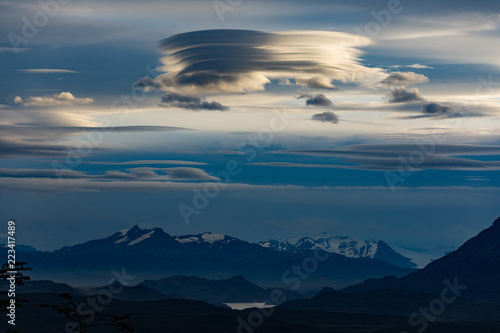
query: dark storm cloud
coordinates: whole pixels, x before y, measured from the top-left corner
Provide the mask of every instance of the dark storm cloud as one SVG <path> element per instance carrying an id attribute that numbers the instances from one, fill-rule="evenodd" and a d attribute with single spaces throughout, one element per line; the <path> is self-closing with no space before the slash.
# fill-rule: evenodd
<path id="1" fill-rule="evenodd" d="M 396 72 L 388 75 L 387 77 L 380 81 L 380 83 L 385 85 L 392 86 L 402 86 L 420 83 L 425 83 L 429 81 L 428 77 L 424 75 L 411 72 Z"/>
<path id="2" fill-rule="evenodd" d="M 328 111 L 326 112 L 320 113 L 313 115 L 311 119 L 314 120 L 322 122 L 338 123 L 339 122 L 339 118 L 338 117 L 335 113 Z"/>
<path id="3" fill-rule="evenodd" d="M 391 89 L 391 90 L 387 95 L 386 97 L 388 102 L 391 103 L 405 103 L 410 102 L 421 101 L 425 100 L 422 96 L 420 92 L 417 88 L 407 90 L 403 87 L 395 87 Z"/>
<path id="4" fill-rule="evenodd" d="M 202 97 L 187 95 L 183 95 L 178 93 L 172 92 L 167 92 L 162 96 L 160 106 L 170 108 L 178 108 L 194 110 L 206 110 L 225 111 L 229 110 L 229 107 L 223 105 L 216 101 L 208 102 Z"/>
<path id="5" fill-rule="evenodd" d="M 306 105 L 309 106 L 333 107 L 333 104 L 331 100 L 327 98 L 324 94 L 317 94 L 313 95 L 309 94 L 305 94 L 298 97 L 297 98 L 297 99 L 301 99 L 305 98 L 306 100 Z"/>

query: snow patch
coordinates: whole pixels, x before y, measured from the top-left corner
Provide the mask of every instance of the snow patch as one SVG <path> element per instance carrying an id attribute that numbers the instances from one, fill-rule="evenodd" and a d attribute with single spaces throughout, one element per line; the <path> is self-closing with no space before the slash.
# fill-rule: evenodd
<path id="1" fill-rule="evenodd" d="M 177 237 L 175 238 L 178 242 L 182 244 L 185 243 L 197 242 L 199 241 L 199 237 L 195 236 L 191 236 L 193 237 L 181 238 Z"/>
<path id="2" fill-rule="evenodd" d="M 128 236 L 127 236 L 123 237 L 124 238 L 118 240 L 114 242 L 114 244 L 118 244 L 123 242 L 127 240 L 128 240 Z"/>
<path id="3" fill-rule="evenodd" d="M 133 245 L 139 243 L 148 238 L 155 232 L 154 230 L 146 234 L 144 234 L 133 241 L 132 241 L 127 245 Z"/>
<path id="4" fill-rule="evenodd" d="M 122 230 L 121 229 L 120 234 L 123 236 L 125 236 L 131 228 L 126 229 Z"/>
<path id="5" fill-rule="evenodd" d="M 221 234 L 217 234 L 207 233 L 201 236 L 204 241 L 209 243 L 212 244 L 215 242 L 223 240 L 225 237 L 225 236 Z"/>

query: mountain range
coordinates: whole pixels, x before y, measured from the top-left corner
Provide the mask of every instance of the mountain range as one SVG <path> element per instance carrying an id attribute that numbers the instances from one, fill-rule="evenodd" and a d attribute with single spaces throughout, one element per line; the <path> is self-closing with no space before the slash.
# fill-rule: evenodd
<path id="1" fill-rule="evenodd" d="M 428 333 L 467 333 L 471 332 L 492 333 L 500 332 L 500 282 L 500 217 L 488 228 L 466 242 L 462 246 L 418 271 L 406 268 L 411 273 L 400 277 L 370 278 L 361 283 L 338 290 L 326 288 L 311 298 L 300 297 L 295 291 L 285 290 L 286 301 L 272 309 L 249 309 L 237 311 L 222 306 L 222 302 L 244 302 L 261 301 L 273 292 L 239 276 L 219 280 L 177 275 L 143 281 L 123 289 L 100 315 L 108 317 L 132 312 L 131 322 L 139 332 L 159 331 L 174 332 L 216 332 L 235 331 L 248 332 L 253 331 L 248 322 L 258 314 L 264 318 L 258 332 L 351 332 L 394 333 L 424 331 Z M 134 268 L 140 255 L 151 255 L 153 250 L 159 252 L 157 258 L 167 257 L 161 264 L 179 270 L 178 260 L 204 269 L 214 261 L 203 264 L 201 260 L 227 260 L 223 263 L 239 269 L 246 265 L 264 275 L 263 266 L 275 273 L 274 264 L 289 263 L 314 257 L 314 249 L 274 250 L 224 235 L 208 234 L 171 237 L 160 229 L 144 230 L 134 227 L 104 238 L 51 252 L 21 252 L 23 256 L 32 254 L 32 258 L 52 264 L 57 273 L 68 269 L 68 262 L 77 258 L 112 258 L 116 262 L 94 260 L 92 265 L 82 262 L 85 267 L 118 267 L 126 260 L 115 253 L 125 252 L 129 265 L 125 268 Z M 25 286 L 18 288 L 19 298 L 30 300 L 19 311 L 19 317 L 29 316 L 30 320 L 20 322 L 20 329 L 35 333 L 46 333 L 59 330 L 67 323 L 60 315 L 40 307 L 41 303 L 56 304 L 62 300 L 56 294 L 64 291 L 73 294 L 77 305 L 103 288 L 73 288 L 68 285 L 49 281 L 28 281 Z M 318 275 L 317 286 L 327 274 L 334 274 L 333 267 L 345 267 L 351 274 L 363 264 L 375 268 L 395 266 L 376 259 L 347 257 L 336 253 L 331 253 L 310 276 Z M 141 265 L 149 270 L 156 265 L 144 257 Z M 242 260 L 241 264 L 227 259 L 229 253 Z M 251 258 L 259 257 L 264 263 L 251 263 Z M 105 327 L 96 327 L 92 332 L 106 332 Z M 216 268 L 229 272 L 227 266 L 221 265 Z M 196 262 L 193 256 L 201 256 Z M 174 257 L 183 253 L 183 258 Z"/>
<path id="2" fill-rule="evenodd" d="M 293 252 L 307 250 L 312 250 L 319 248 L 330 253 L 334 253 L 346 256 L 352 258 L 366 258 L 375 259 L 387 262 L 399 267 L 414 267 L 417 265 L 411 259 L 403 256 L 395 251 L 387 244 L 380 240 L 376 242 L 364 241 L 353 237 L 345 236 L 334 236 L 324 233 L 313 236 L 290 238 L 283 241 L 273 240 L 257 243 L 262 246 L 268 248 L 278 251 Z"/>
<path id="3" fill-rule="evenodd" d="M 107 283 L 112 275 L 112 270 L 120 270 L 124 267 L 128 273 L 142 279 L 154 280 L 174 275 L 196 276 L 209 279 L 227 279 L 235 275 L 239 275 L 265 288 L 276 287 L 287 289 L 291 287 L 303 291 L 319 289 L 325 286 L 340 288 L 371 278 L 383 277 L 387 275 L 404 276 L 414 270 L 410 268 L 396 266 L 390 263 L 373 258 L 364 257 L 354 258 L 339 254 L 309 249 L 290 252 L 278 251 L 226 235 L 207 233 L 174 237 L 166 233 L 161 228 L 143 229 L 136 226 L 129 229 L 117 232 L 105 238 L 65 247 L 51 252 L 26 252 L 18 251 L 18 260 L 26 261 L 33 269 L 32 275 L 35 279 L 46 280 L 82 285 Z M 321 260 L 314 259 L 321 255 Z M 310 270 L 307 274 L 303 270 Z"/>

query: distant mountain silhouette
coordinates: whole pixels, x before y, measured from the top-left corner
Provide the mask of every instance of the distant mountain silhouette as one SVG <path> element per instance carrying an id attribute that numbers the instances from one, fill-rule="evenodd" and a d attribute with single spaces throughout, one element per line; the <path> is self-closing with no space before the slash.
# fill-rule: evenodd
<path id="1" fill-rule="evenodd" d="M 16 292 L 20 294 L 35 293 L 67 293 L 75 295 L 82 295 L 82 292 L 64 283 L 57 283 L 52 281 L 46 280 L 31 280 L 25 282 L 23 286 L 16 286 Z M 0 289 L 1 292 L 9 289 L 7 284 Z"/>
<path id="2" fill-rule="evenodd" d="M 466 242 L 456 250 L 431 263 L 424 268 L 401 278 L 391 277 L 380 279 L 370 279 L 358 285 L 348 287 L 343 291 L 350 292 L 384 289 L 399 289 L 438 293 L 447 285 L 442 281 L 447 280 L 466 289 L 460 291 L 464 297 L 496 301 L 500 302 L 500 217 L 491 226 Z"/>
<path id="3" fill-rule="evenodd" d="M 302 237 L 290 238 L 282 241 L 272 240 L 257 243 L 264 247 L 279 251 L 291 252 L 307 250 L 311 250 L 319 248 L 328 252 L 340 254 L 352 258 L 367 258 L 376 259 L 390 263 L 396 266 L 405 267 L 416 267 L 416 264 L 412 262 L 410 258 L 405 257 L 393 250 L 389 245 L 382 241 L 373 242 L 361 240 L 353 237 L 343 236 L 334 236 L 324 233 L 318 235 Z"/>
<path id="4" fill-rule="evenodd" d="M 30 252 L 34 252 L 38 250 L 29 245 L 26 245 L 16 244 L 16 249 L 17 251 Z M 1 243 L 0 244 L 0 249 L 1 247 L 5 247 L 8 245 Z"/>
<path id="5" fill-rule="evenodd" d="M 226 235 L 208 233 L 173 237 L 158 228 L 144 230 L 135 226 L 105 238 L 71 246 L 67 246 L 52 252 L 20 252 L 18 260 L 27 261 L 34 269 L 31 276 L 35 279 L 49 279 L 55 281 L 63 281 L 73 285 L 106 284 L 112 276 L 112 270 L 120 270 L 125 267 L 128 273 L 136 276 L 138 281 L 146 279 L 154 280 L 173 275 L 197 276 L 209 279 L 226 279 L 238 275 L 265 288 L 276 287 L 286 288 L 297 287 L 302 291 L 314 289 L 318 290 L 325 286 L 340 288 L 371 278 L 393 275 L 402 276 L 411 273 L 413 269 L 398 267 L 380 260 L 364 258 L 350 258 L 334 253 L 323 253 L 324 260 L 314 262 L 314 274 L 305 273 L 299 278 L 293 267 L 314 261 L 315 252 L 311 250 L 288 252 L 276 251 Z"/>
<path id="6" fill-rule="evenodd" d="M 205 301 L 213 304 L 230 303 L 248 303 L 270 301 L 271 290 L 266 290 L 248 281 L 241 276 L 235 276 L 225 280 L 209 280 L 193 276 L 180 276 L 178 275 L 157 280 L 147 280 L 139 284 L 160 291 L 165 294 L 176 294 L 183 298 L 199 300 Z M 300 295 L 290 290 L 282 290 L 283 294 L 288 300 L 300 298 Z"/>
<path id="7" fill-rule="evenodd" d="M 181 298 L 180 296 L 172 294 L 165 294 L 157 290 L 144 286 L 136 285 L 138 286 L 121 286 L 119 292 L 114 293 L 113 297 L 119 300 L 124 301 L 132 301 L 137 302 L 162 300 L 176 298 Z M 101 286 L 103 287 L 85 288 L 85 294 L 90 295 L 94 295 L 99 294 L 100 291 L 108 289 L 108 286 Z"/>

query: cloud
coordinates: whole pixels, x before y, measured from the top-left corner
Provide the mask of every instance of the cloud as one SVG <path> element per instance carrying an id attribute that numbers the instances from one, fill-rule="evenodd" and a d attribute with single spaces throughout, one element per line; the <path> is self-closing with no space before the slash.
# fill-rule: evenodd
<path id="1" fill-rule="evenodd" d="M 324 122 L 337 123 L 339 122 L 339 118 L 338 117 L 335 113 L 329 111 L 321 113 L 315 114 L 314 114 L 311 119 L 314 120 Z"/>
<path id="2" fill-rule="evenodd" d="M 397 65 L 387 66 L 390 68 L 402 68 L 402 67 L 418 69 L 434 69 L 434 67 L 426 66 L 428 65 L 423 65 L 416 63 L 417 64 L 407 65 L 405 66 L 401 65 Z"/>
<path id="3" fill-rule="evenodd" d="M 481 176 L 465 176 L 464 178 L 468 181 L 476 181 L 487 182 L 491 181 L 491 179 Z"/>
<path id="4" fill-rule="evenodd" d="M 108 180 L 134 181 L 137 180 L 155 180 L 159 181 L 172 180 L 218 180 L 218 178 L 211 176 L 205 171 L 201 169 L 186 167 L 158 168 L 146 167 L 138 167 L 122 170 L 110 170 L 100 173 L 91 173 L 69 169 L 10 169 L 0 168 L 0 179 L 4 177 L 23 178 L 47 178 L 70 179 Z"/>
<path id="5" fill-rule="evenodd" d="M 493 10 L 491 1 L 483 1 L 480 5 L 476 4 L 477 8 L 466 11 L 454 8 L 455 13 L 419 15 L 408 16 L 406 20 L 393 24 L 388 29 L 384 30 L 385 37 L 378 40 L 378 44 L 370 51 L 378 55 L 390 55 L 395 58 L 403 58 L 420 59 L 427 62 L 447 64 L 488 64 L 494 66 L 499 66 L 497 47 L 499 41 L 498 34 L 498 15 L 499 9 L 497 3 Z"/>
<path id="6" fill-rule="evenodd" d="M 144 77 L 136 81 L 133 85 L 133 87 L 139 88 L 143 88 L 146 92 L 158 90 L 158 91 L 161 90 L 161 84 L 153 79 L 149 77 Z"/>
<path id="7" fill-rule="evenodd" d="M 186 167 L 176 167 L 174 168 L 167 168 L 166 170 L 168 173 L 170 178 L 174 180 L 217 180 L 218 178 L 211 176 L 201 169 Z"/>
<path id="8" fill-rule="evenodd" d="M 302 190 L 307 187 L 292 185 L 257 185 L 241 183 L 232 183 L 220 185 L 218 182 L 189 182 L 167 181 L 135 180 L 129 181 L 111 180 L 99 181 L 88 179 L 64 179 L 64 181 L 54 178 L 26 178 L 6 177 L 1 179 L 0 186 L 0 191 L 15 191 L 38 192 L 90 192 L 99 191 L 122 192 L 154 192 L 177 191 L 190 191 L 210 186 L 218 188 L 222 191 L 250 191 L 248 190 L 263 191 L 292 190 Z M 328 187 L 311 187 L 310 189 L 324 190 Z"/>
<path id="9" fill-rule="evenodd" d="M 38 156 L 59 156 L 67 154 L 66 149 L 68 148 L 62 145 L 48 144 L 41 143 L 34 141 L 29 140 L 25 141 L 21 140 L 17 140 L 10 138 L 4 138 L 0 137 L 0 158 L 20 157 L 19 156 L 23 157 L 29 156 L 33 157 Z"/>
<path id="10" fill-rule="evenodd" d="M 20 69 L 17 71 L 20 71 L 26 73 L 48 74 L 63 73 L 80 73 L 78 72 L 73 70 L 57 69 Z"/>
<path id="11" fill-rule="evenodd" d="M 411 72 L 395 72 L 388 75 L 387 77 L 380 81 L 380 83 L 385 85 L 392 86 L 403 86 L 413 84 L 421 83 L 425 83 L 429 81 L 428 77 L 424 75 Z"/>
<path id="12" fill-rule="evenodd" d="M 208 165 L 208 163 L 202 162 L 189 161 L 173 160 L 132 160 L 134 161 L 114 162 L 97 161 L 91 162 L 84 162 L 82 163 L 89 164 L 112 165 L 145 165 L 157 164 L 180 165 Z"/>
<path id="13" fill-rule="evenodd" d="M 422 65 L 417 63 L 418 64 L 409 65 L 405 67 L 419 69 L 434 69 L 434 67 L 431 67 L 426 65 Z"/>
<path id="14" fill-rule="evenodd" d="M 68 155 L 68 150 L 72 148 L 73 143 L 64 143 L 58 144 L 52 143 L 61 140 L 61 136 L 87 134 L 82 138 L 86 142 L 97 139 L 105 132 L 115 132 L 119 133 L 124 132 L 148 132 L 186 130 L 190 130 L 186 128 L 163 126 L 132 126 L 100 127 L 82 127 L 60 126 L 30 126 L 0 125 L 0 158 L 34 157 L 38 156 L 43 157 L 59 157 Z M 94 147 L 93 150 L 98 151 L 106 148 L 100 145 Z"/>
<path id="15" fill-rule="evenodd" d="M 419 144 L 363 144 L 342 146 L 334 149 L 297 149 L 272 152 L 279 154 L 293 154 L 307 156 L 314 156 L 333 157 L 345 159 L 348 164 L 309 165 L 279 164 L 275 162 L 266 166 L 295 167 L 321 167 L 379 171 L 399 171 L 403 165 L 409 166 L 416 171 L 429 169 L 452 170 L 483 171 L 500 170 L 500 160 L 485 160 L 460 157 L 464 156 L 500 156 L 500 146 L 496 145 L 437 144 L 423 142 Z M 410 156 L 422 156 L 414 163 L 410 163 Z"/>
<path id="16" fill-rule="evenodd" d="M 332 90 L 337 88 L 331 83 L 331 79 L 326 77 L 297 77 L 295 80 L 296 84 L 300 85 L 305 86 L 312 89 L 328 89 Z"/>
<path id="17" fill-rule="evenodd" d="M 299 168 L 339 168 L 339 165 L 321 164 L 300 163 L 288 162 L 253 162 L 251 163 L 247 163 L 247 165 L 261 166 L 278 167 Z"/>
<path id="18" fill-rule="evenodd" d="M 280 85 L 293 85 L 293 84 L 289 78 L 281 78 L 278 83 Z"/>
<path id="19" fill-rule="evenodd" d="M 95 101 L 91 98 L 77 98 L 69 92 L 62 92 L 59 94 L 49 95 L 33 97 L 29 97 L 24 100 L 18 96 L 14 99 L 14 103 L 18 104 L 22 104 L 24 106 L 38 106 L 42 107 L 51 106 L 66 106 L 80 104 L 90 104 Z"/>
<path id="20" fill-rule="evenodd" d="M 162 60 L 164 73 L 151 80 L 138 80 L 137 85 L 147 87 L 161 85 L 163 90 L 189 94 L 240 93 L 265 90 L 265 86 L 273 79 L 293 78 L 296 83 L 315 89 L 334 89 L 332 81 L 361 84 L 371 86 L 383 79 L 385 75 L 383 69 L 366 67 L 360 63 L 359 57 L 361 53 L 359 48 L 372 44 L 368 38 L 348 33 L 325 31 L 297 31 L 272 33 L 247 30 L 206 30 L 178 34 L 161 41 L 160 48 L 166 55 Z"/>
<path id="21" fill-rule="evenodd" d="M 437 103 L 428 103 L 430 104 L 425 104 L 422 108 L 423 113 L 428 116 L 450 116 L 455 115 L 455 109 L 452 107 Z"/>
<path id="22" fill-rule="evenodd" d="M 296 149 L 280 151 L 274 153 L 288 153 L 301 155 L 322 156 L 351 156 L 361 154 L 379 157 L 388 157 L 408 153 L 414 150 L 419 149 L 423 150 L 426 146 L 424 142 L 421 144 L 418 143 L 414 144 L 405 143 L 397 144 L 358 144 L 342 146 L 334 149 Z M 450 156 L 457 155 L 500 155 L 500 145 L 481 145 L 459 144 L 434 144 L 431 146 L 433 154 L 446 155 Z"/>
<path id="23" fill-rule="evenodd" d="M 420 91 L 416 88 L 411 89 L 407 90 L 403 87 L 395 87 L 391 89 L 391 90 L 386 96 L 388 102 L 391 103 L 403 103 L 419 101 L 423 101 L 424 99 L 421 95 Z"/>
<path id="24" fill-rule="evenodd" d="M 309 94 L 304 94 L 296 98 L 299 99 L 306 98 L 306 105 L 309 106 L 333 107 L 333 104 L 331 100 L 327 98 L 324 94 L 317 94 L 313 95 Z"/>
<path id="25" fill-rule="evenodd" d="M 194 110 L 206 110 L 225 111 L 229 110 L 229 107 L 223 105 L 216 101 L 208 102 L 202 97 L 187 95 L 183 95 L 178 93 L 172 92 L 167 92 L 162 96 L 160 106 L 170 108 L 178 108 Z"/>

